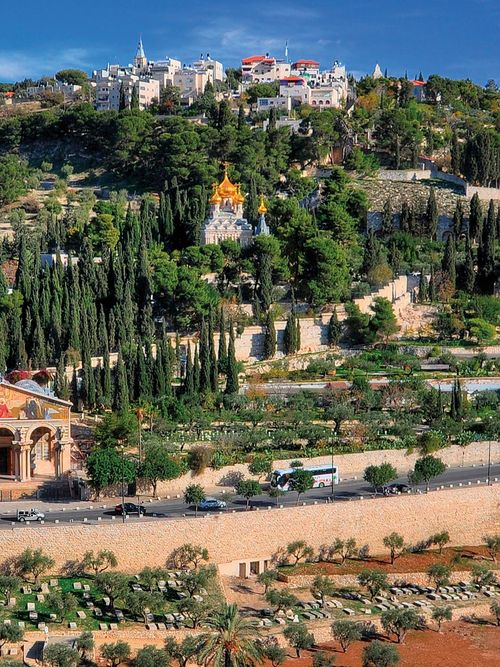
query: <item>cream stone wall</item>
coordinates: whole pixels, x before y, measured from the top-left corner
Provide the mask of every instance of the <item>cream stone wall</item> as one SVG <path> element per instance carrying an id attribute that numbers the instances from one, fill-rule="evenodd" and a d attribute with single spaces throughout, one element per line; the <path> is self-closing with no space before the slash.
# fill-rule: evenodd
<path id="1" fill-rule="evenodd" d="M 417 452 L 407 456 L 406 450 L 375 450 L 357 454 L 334 455 L 334 461 L 339 467 L 342 479 L 351 479 L 356 476 L 361 478 L 366 467 L 387 462 L 392 464 L 401 476 L 412 470 L 418 457 Z M 195 476 L 189 473 L 175 480 L 159 483 L 156 492 L 161 496 L 182 494 L 187 486 L 192 483 L 196 483 L 211 491 L 217 490 L 221 491 L 225 487 L 232 490 L 240 476 L 257 479 L 249 473 L 248 464 L 239 464 L 218 470 L 206 469 L 202 474 Z M 456 445 L 440 450 L 437 454 L 448 467 L 470 466 L 474 465 L 481 466 L 487 465 L 489 442 L 472 443 L 463 448 Z M 330 456 L 302 459 L 305 466 L 327 464 L 332 460 Z M 500 442 L 491 442 L 491 462 L 495 464 L 500 463 Z M 273 467 L 277 469 L 289 467 L 291 459 L 273 461 Z M 478 470 L 478 477 L 484 478 L 485 474 L 483 470 Z"/>
<path id="2" fill-rule="evenodd" d="M 122 571 L 135 572 L 146 566 L 162 566 L 173 549 L 185 543 L 198 543 L 208 548 L 212 562 L 221 566 L 233 564 L 220 570 L 226 574 L 237 574 L 238 559 L 265 559 L 292 540 L 304 539 L 315 548 L 337 536 L 343 538 L 353 537 L 361 544 L 369 544 L 372 552 L 383 551 L 383 537 L 396 528 L 408 542 L 414 542 L 440 530 L 449 530 L 452 545 L 481 543 L 483 535 L 500 532 L 500 485 L 432 492 L 428 495 L 399 497 L 256 511 L 167 520 L 146 519 L 123 524 L 117 522 L 98 524 L 79 523 L 16 528 L 0 531 L 0 551 L 2 560 L 17 555 L 28 547 L 40 547 L 55 560 L 55 570 L 59 570 L 66 562 L 81 558 L 87 549 L 113 549 Z"/>

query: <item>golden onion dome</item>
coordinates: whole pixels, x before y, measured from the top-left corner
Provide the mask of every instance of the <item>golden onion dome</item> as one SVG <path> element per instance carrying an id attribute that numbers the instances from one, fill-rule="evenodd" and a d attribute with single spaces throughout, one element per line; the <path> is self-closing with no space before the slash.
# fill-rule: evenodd
<path id="1" fill-rule="evenodd" d="M 223 198 L 234 198 L 237 192 L 237 188 L 230 180 L 228 176 L 228 163 L 224 163 L 224 177 L 218 188 L 219 195 Z"/>
<path id="2" fill-rule="evenodd" d="M 266 205 L 265 203 L 264 196 L 262 193 L 260 196 L 260 201 L 258 209 L 258 213 L 262 215 L 263 214 L 267 213 L 268 210 Z"/>
<path id="3" fill-rule="evenodd" d="M 210 204 L 219 204 L 222 202 L 222 198 L 219 193 L 217 183 L 214 182 L 212 185 L 213 189 L 213 192 L 211 197 L 209 201 Z"/>
<path id="4" fill-rule="evenodd" d="M 242 204 L 245 202 L 245 198 L 243 194 L 241 192 L 241 185 L 237 183 L 236 188 L 236 193 L 234 197 L 234 202 L 238 204 Z"/>

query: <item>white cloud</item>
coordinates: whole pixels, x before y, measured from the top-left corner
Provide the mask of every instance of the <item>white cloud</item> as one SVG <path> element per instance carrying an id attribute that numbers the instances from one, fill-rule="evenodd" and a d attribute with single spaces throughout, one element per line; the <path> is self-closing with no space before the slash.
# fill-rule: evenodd
<path id="1" fill-rule="evenodd" d="M 57 71 L 64 68 L 75 68 L 88 69 L 90 68 L 88 51 L 80 48 L 67 48 L 58 52 L 42 53 L 36 55 L 20 51 L 14 52 L 0 51 L 0 81 L 17 81 L 26 78 L 31 78 L 36 79 L 40 77 L 54 74 Z"/>

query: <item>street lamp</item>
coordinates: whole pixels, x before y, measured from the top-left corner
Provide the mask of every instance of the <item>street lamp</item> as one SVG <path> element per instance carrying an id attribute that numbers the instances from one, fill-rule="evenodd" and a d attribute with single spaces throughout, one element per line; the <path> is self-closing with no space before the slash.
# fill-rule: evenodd
<path id="1" fill-rule="evenodd" d="M 331 443 L 331 492 L 332 492 L 331 496 L 332 502 L 334 499 L 334 484 L 335 480 L 333 472 L 334 464 L 334 448 L 335 438 L 334 431 L 332 436 Z"/>
<path id="2" fill-rule="evenodd" d="M 121 486 L 122 508 L 122 522 L 125 523 L 125 516 L 126 512 L 125 511 L 124 488 L 124 446 L 122 445 L 120 446 L 121 456 Z"/>

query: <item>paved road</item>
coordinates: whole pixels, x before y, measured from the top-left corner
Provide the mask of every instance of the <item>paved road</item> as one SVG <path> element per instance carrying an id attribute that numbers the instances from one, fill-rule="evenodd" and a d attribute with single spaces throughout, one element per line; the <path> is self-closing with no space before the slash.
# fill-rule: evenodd
<path id="1" fill-rule="evenodd" d="M 41 508 L 46 514 L 46 521 L 42 524 L 33 521 L 30 526 L 44 527 L 57 521 L 61 524 L 86 520 L 91 523 L 114 521 L 122 523 L 122 517 L 114 514 L 114 504 L 98 504 L 92 505 L 75 502 L 71 503 L 46 502 L 40 503 L 33 501 L 32 506 Z M 148 514 L 142 518 L 129 516 L 127 522 L 147 521 L 195 515 L 194 508 L 187 508 L 181 498 L 144 503 Z M 433 490 L 439 487 L 449 488 L 451 483 L 455 488 L 458 484 L 476 486 L 479 479 L 482 486 L 486 483 L 487 473 L 487 466 L 448 469 L 443 475 L 434 480 L 430 487 Z M 335 485 L 334 502 L 350 501 L 373 496 L 373 490 L 362 480 L 348 480 Z M 309 504 L 331 502 L 331 488 L 310 490 L 300 498 L 300 503 Z M 11 529 L 16 516 L 17 503 L 0 504 L 0 529 Z M 246 511 L 246 501 L 234 494 L 217 494 L 228 502 L 225 512 Z M 267 495 L 252 498 L 252 506 L 262 509 L 276 505 L 276 501 Z M 291 492 L 279 498 L 279 504 L 286 506 L 295 506 L 297 502 L 297 493 Z M 491 481 L 494 485 L 500 478 L 500 464 L 491 465 Z M 390 499 L 379 496 L 382 502 L 390 502 Z M 407 482 L 406 477 L 401 477 L 396 481 Z M 425 492 L 425 488 L 420 486 L 416 492 Z M 16 523 L 15 527 L 24 528 L 24 524 Z M 18 506 L 26 508 L 26 502 L 21 502 Z M 204 516 L 201 511 L 197 516 Z M 138 499 L 130 498 L 132 502 Z"/>

